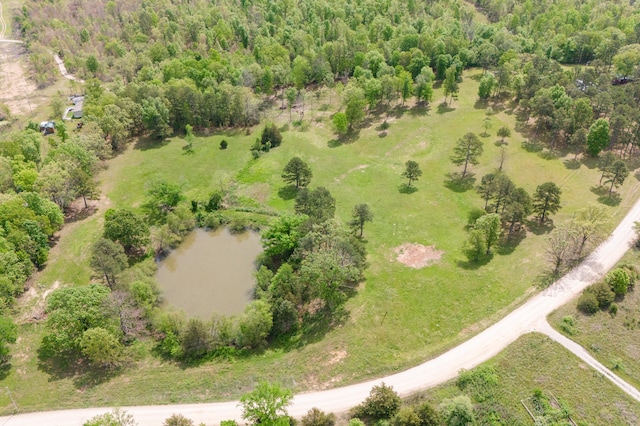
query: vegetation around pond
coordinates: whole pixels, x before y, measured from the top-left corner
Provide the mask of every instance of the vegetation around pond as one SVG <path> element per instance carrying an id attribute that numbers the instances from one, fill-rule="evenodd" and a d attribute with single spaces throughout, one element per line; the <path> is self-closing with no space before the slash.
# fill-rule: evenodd
<path id="1" fill-rule="evenodd" d="M 240 395 L 257 381 L 283 376 L 298 389 L 324 388 L 407 367 L 468 337 L 580 259 L 628 208 L 638 193 L 631 171 L 637 167 L 637 84 L 610 84 L 615 73 L 636 74 L 628 62 L 637 53 L 636 12 L 626 6 L 566 3 L 567 21 L 549 18 L 565 15 L 547 1 L 530 8 L 516 5 L 504 14 L 495 2 L 478 2 L 496 23 L 479 23 L 480 15 L 467 3 L 445 0 L 428 5 L 393 1 L 367 4 L 302 2 L 296 9 L 286 2 L 184 3 L 154 0 L 126 3 L 90 1 L 80 10 L 67 3 L 28 2 L 15 21 L 32 51 L 31 61 L 42 86 L 53 78 L 46 48 L 61 52 L 70 70 L 86 78 L 85 126 L 46 137 L 21 129 L 1 137 L 2 188 L 14 200 L 33 190 L 68 214 L 67 225 L 51 256 L 32 264 L 45 267 L 34 280 L 45 287 L 61 285 L 47 306 L 26 302 L 19 307 L 19 336 L 5 381 L 17 393 L 25 409 L 82 405 L 206 400 Z M 266 252 L 258 277 L 257 300 L 243 321 L 198 323 L 159 310 L 150 254 L 166 252 L 195 226 L 214 227 L 224 224 L 237 229 L 254 226 L 264 229 Z M 73 310 L 59 301 L 77 289 L 98 289 L 95 300 L 108 300 L 111 317 L 78 320 L 85 329 L 69 336 L 72 342 L 54 344 L 56 312 Z M 417 242 L 444 252 L 436 264 L 418 270 L 395 261 L 394 248 Z M 50 231 L 19 238 L 3 216 L 3 229 L 12 239 L 0 249 L 25 261 L 36 240 L 48 247 Z M 43 335 L 50 348 L 68 348 L 81 362 L 51 363 L 45 359 L 52 351 L 40 350 L 40 363 L 24 354 L 36 353 Z M 85 208 L 72 205 L 75 198 L 94 199 L 99 175 L 106 198 Z M 94 356 L 100 344 L 120 356 L 119 368 Z M 200 365 L 173 364 L 157 354 Z M 585 217 L 581 227 L 566 225 L 575 217 Z M 293 212 L 306 215 L 311 222 L 290 219 Z M 600 215 L 588 215 L 592 203 L 600 206 Z M 558 64 L 586 64 L 591 65 L 567 69 Z M 49 392 L 39 400 L 30 392 Z M 306 321 L 320 313 L 323 321 Z"/>

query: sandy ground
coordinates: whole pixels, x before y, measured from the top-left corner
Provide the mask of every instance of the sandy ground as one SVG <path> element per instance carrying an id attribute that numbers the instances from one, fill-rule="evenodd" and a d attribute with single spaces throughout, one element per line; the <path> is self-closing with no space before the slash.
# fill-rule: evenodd
<path id="1" fill-rule="evenodd" d="M 0 102 L 9 106 L 11 114 L 19 115 L 28 114 L 35 108 L 35 104 L 41 101 L 38 99 L 33 99 L 32 97 L 37 88 L 35 82 L 28 80 L 25 70 L 26 49 L 21 44 L 15 43 L 0 43 Z"/>

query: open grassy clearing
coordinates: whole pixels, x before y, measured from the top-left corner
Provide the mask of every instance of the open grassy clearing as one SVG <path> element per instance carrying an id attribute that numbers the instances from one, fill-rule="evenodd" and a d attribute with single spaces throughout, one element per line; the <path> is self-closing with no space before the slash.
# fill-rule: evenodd
<path id="1" fill-rule="evenodd" d="M 144 356 L 151 348 L 141 345 L 133 366 L 108 378 L 74 376 L 73 372 L 57 376 L 39 368 L 35 356 L 42 325 L 23 325 L 9 376 L 0 383 L 10 388 L 23 411 L 77 406 L 196 402 L 237 397 L 260 380 L 277 380 L 297 390 L 323 389 L 403 369 L 438 353 L 481 330 L 525 298 L 540 281 L 545 269 L 546 236 L 551 227 L 535 227 L 518 245 L 497 251 L 488 265 L 468 265 L 461 249 L 466 238 L 464 227 L 469 209 L 484 205 L 474 190 L 462 191 L 448 184 L 447 174 L 458 170 L 449 160 L 454 142 L 466 132 L 483 133 L 482 123 L 488 112 L 492 123 L 480 166 L 472 168 L 478 180 L 499 165 L 496 130 L 503 125 L 515 129 L 515 116 L 507 109 L 490 110 L 476 103 L 479 71 L 470 71 L 465 78 L 458 101 L 449 106 L 441 106 L 442 90 L 436 90 L 436 100 L 428 110 L 408 106 L 403 114 L 392 115 L 385 138 L 376 128 L 384 118 L 373 116 L 354 142 L 340 144 L 329 129 L 329 114 L 305 131 L 285 131 L 283 144 L 255 161 L 248 150 L 263 127 L 254 128 L 249 136 L 240 131 L 199 137 L 194 143 L 195 155 L 184 154 L 180 137 L 156 144 L 142 141 L 112 161 L 101 177 L 110 206 L 141 206 L 148 183 L 158 178 L 181 184 L 188 199 L 202 197 L 221 187 L 230 189 L 240 204 L 283 212 L 292 211 L 294 202 L 279 176 L 285 164 L 295 154 L 310 163 L 314 176 L 310 187 L 326 186 L 337 200 L 337 217 L 346 222 L 355 203 L 368 202 L 376 218 L 365 227 L 370 266 L 358 295 L 347 303 L 349 318 L 333 330 L 315 330 L 302 340 L 244 359 L 222 360 L 188 368 Z M 598 197 L 590 189 L 599 178 L 591 160 L 576 169 L 567 169 L 561 160 L 522 149 L 523 135 L 516 133 L 510 140 L 504 169 L 514 182 L 532 192 L 537 185 L 552 179 L 563 189 L 563 208 L 553 219 L 560 224 Z M 90 279 L 86 249 L 101 230 L 101 218 L 97 215 L 73 224 L 58 244 L 47 267 L 35 281 L 45 288 L 60 280 L 65 285 L 83 285 Z M 445 253 L 438 264 L 417 271 L 394 262 L 393 248 L 407 242 L 434 245 Z M 418 161 L 424 172 L 413 193 L 400 193 L 404 163 L 410 159 Z M 632 176 L 622 189 L 622 204 L 608 208 L 611 218 L 620 218 L 636 197 L 637 183 Z M 289 113 L 275 111 L 269 117 L 281 124 L 287 123 Z M 223 138 L 230 143 L 226 151 L 218 148 Z M 9 406 L 8 396 L 2 396 L 0 406 Z"/>
<path id="2" fill-rule="evenodd" d="M 486 402 L 495 402 L 506 408 L 518 424 L 527 425 L 534 424 L 522 405 L 521 400 L 529 398 L 535 389 L 542 389 L 546 394 L 551 393 L 559 400 L 566 402 L 573 420 L 578 424 L 599 425 L 603 426 L 616 425 L 636 425 L 640 420 L 640 408 L 637 403 L 605 378 L 587 366 L 565 349 L 544 335 L 532 333 L 521 337 L 497 356 L 483 365 L 494 367 L 499 378 L 499 385 L 494 398 Z M 452 398 L 463 393 L 453 381 L 410 398 L 413 401 L 425 399 L 436 405 L 448 398 Z"/>
<path id="3" fill-rule="evenodd" d="M 560 332 L 583 346 L 595 358 L 625 380 L 637 388 L 640 388 L 640 290 L 637 283 L 635 289 L 626 294 L 624 298 L 615 302 L 618 306 L 618 312 L 614 317 L 608 311 L 600 311 L 592 315 L 583 314 L 576 309 L 577 299 L 570 302 L 549 316 L 549 323 Z M 640 261 L 640 252 L 636 249 L 631 249 L 623 258 L 620 263 L 638 265 Z M 570 334 L 561 326 L 563 317 L 570 315 L 575 318 L 574 334 Z"/>

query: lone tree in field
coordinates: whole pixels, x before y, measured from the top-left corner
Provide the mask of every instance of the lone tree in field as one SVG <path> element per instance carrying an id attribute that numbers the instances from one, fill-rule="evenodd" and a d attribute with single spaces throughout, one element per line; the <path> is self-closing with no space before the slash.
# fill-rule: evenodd
<path id="1" fill-rule="evenodd" d="M 505 142 L 505 138 L 511 136 L 511 132 L 509 128 L 505 126 L 502 127 L 497 130 L 497 136 L 501 137 L 501 143 L 504 144 Z"/>
<path id="2" fill-rule="evenodd" d="M 540 223 L 544 223 L 545 220 L 548 214 L 554 214 L 561 208 L 560 199 L 562 191 L 554 182 L 546 182 L 536 188 L 533 198 L 533 210 L 539 217 Z"/>
<path id="3" fill-rule="evenodd" d="M 289 424 L 287 412 L 286 408 L 290 403 L 293 397 L 291 390 L 283 388 L 276 384 L 270 384 L 262 381 L 253 391 L 240 397 L 240 403 L 242 407 L 242 418 L 255 424 L 276 425 L 282 425 Z"/>
<path id="4" fill-rule="evenodd" d="M 408 186 L 411 186 L 412 181 L 417 181 L 422 174 L 422 172 L 417 162 L 410 160 L 405 163 L 405 171 L 401 175 L 409 179 Z"/>
<path id="5" fill-rule="evenodd" d="M 473 133 L 469 132 L 459 139 L 455 148 L 454 149 L 454 154 L 451 158 L 451 161 L 456 165 L 465 165 L 461 176 L 463 178 L 466 176 L 467 170 L 469 164 L 475 165 L 478 164 L 480 155 L 483 153 L 483 142 Z"/>
<path id="6" fill-rule="evenodd" d="M 312 172 L 308 164 L 306 163 L 298 157 L 293 157 L 285 167 L 281 176 L 286 183 L 295 184 L 296 189 L 307 186 L 309 184 L 312 177 Z"/>
<path id="7" fill-rule="evenodd" d="M 622 185 L 629 174 L 629 171 L 625 163 L 621 160 L 617 160 L 609 167 L 607 169 L 605 173 L 605 184 L 610 184 L 608 192 L 610 196 L 614 187 L 617 188 Z"/>
<path id="8" fill-rule="evenodd" d="M 352 213 L 352 219 L 349 224 L 354 231 L 355 232 L 359 231 L 359 237 L 362 237 L 364 224 L 366 222 L 371 222 L 373 218 L 373 215 L 370 210 L 368 204 L 362 203 L 355 206 Z"/>

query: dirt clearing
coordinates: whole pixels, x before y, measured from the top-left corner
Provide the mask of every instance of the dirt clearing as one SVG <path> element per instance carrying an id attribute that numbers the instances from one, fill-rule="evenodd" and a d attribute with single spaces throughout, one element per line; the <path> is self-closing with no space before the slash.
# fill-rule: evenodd
<path id="1" fill-rule="evenodd" d="M 439 261 L 444 252 L 442 251 L 436 250 L 435 246 L 426 246 L 414 243 L 405 243 L 393 249 L 396 254 L 396 261 L 413 268 L 418 269 L 431 265 Z"/>
<path id="2" fill-rule="evenodd" d="M 5 42 L 0 44 L 0 103 L 5 104 L 9 107 L 11 115 L 24 115 L 30 113 L 33 107 L 35 109 L 34 100 L 30 98 L 37 88 L 35 82 L 27 79 L 23 59 L 26 58 L 26 50 L 22 44 Z"/>

